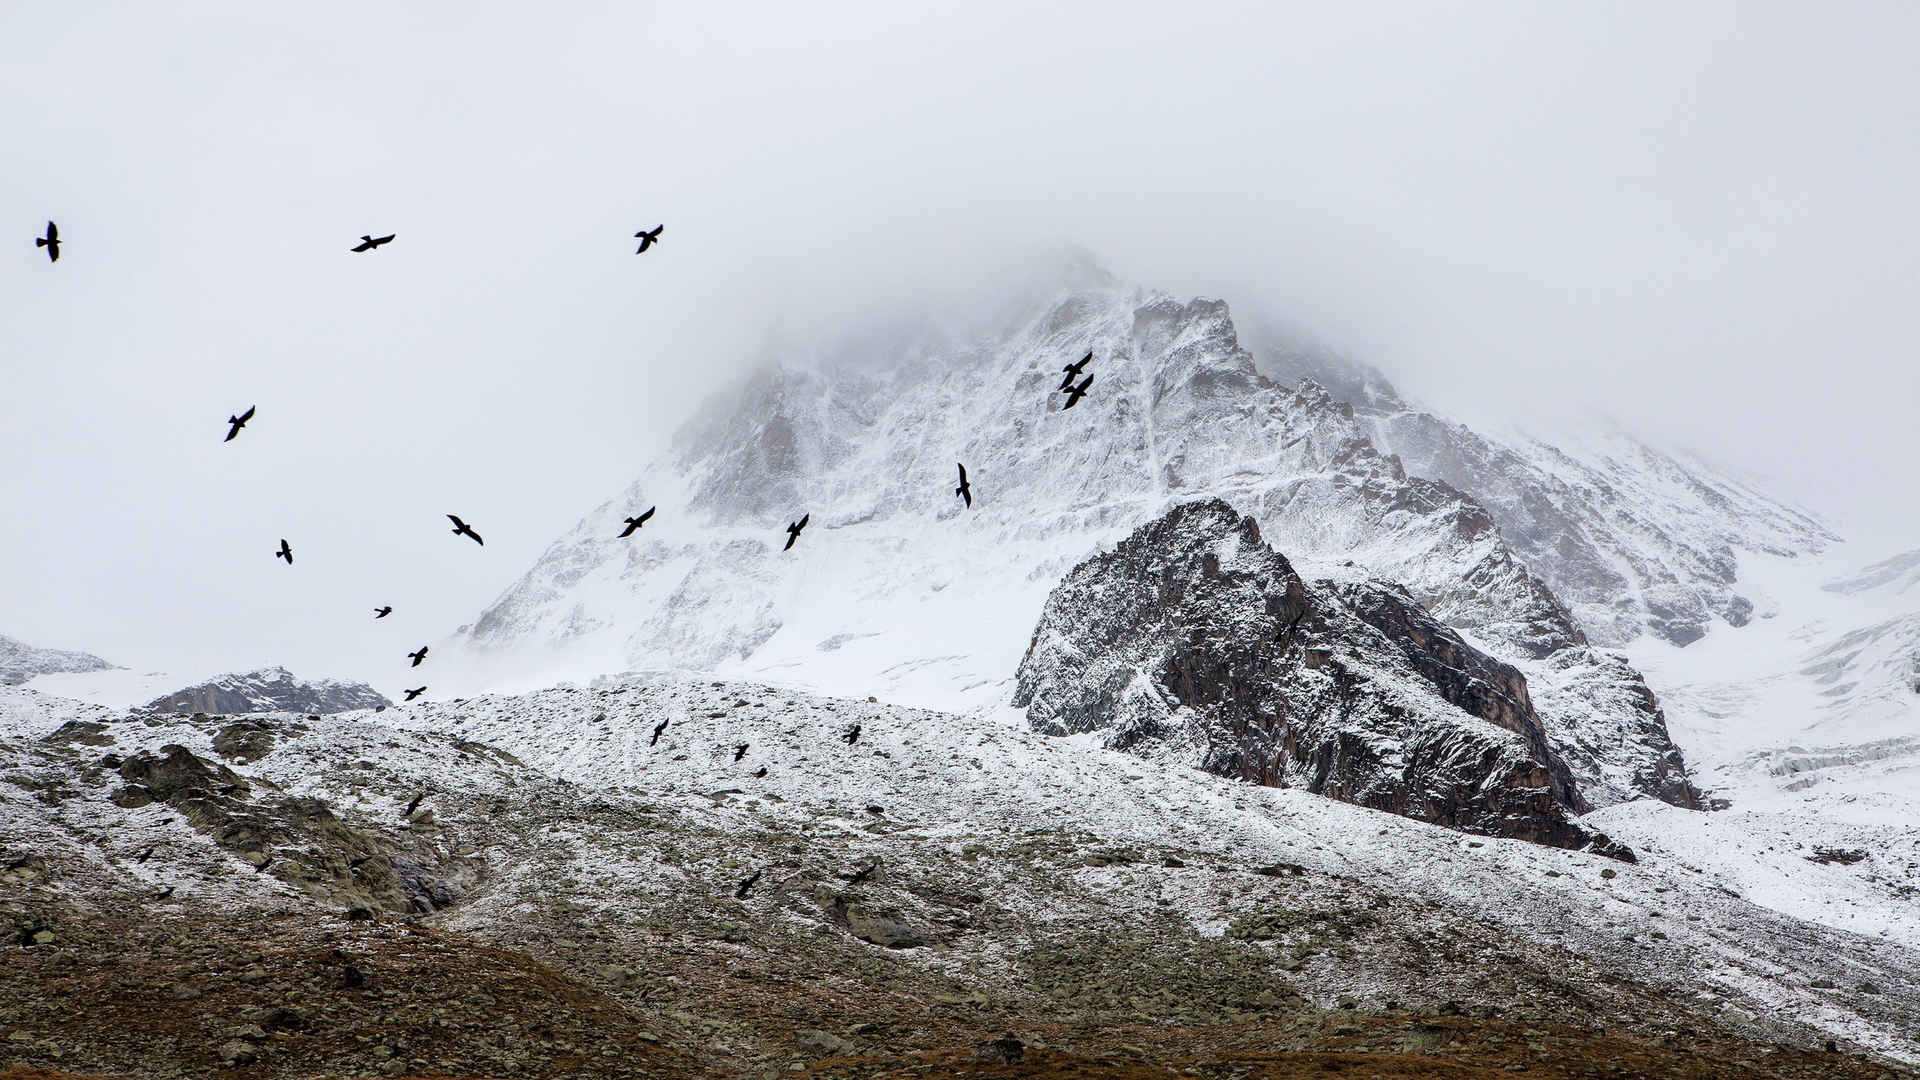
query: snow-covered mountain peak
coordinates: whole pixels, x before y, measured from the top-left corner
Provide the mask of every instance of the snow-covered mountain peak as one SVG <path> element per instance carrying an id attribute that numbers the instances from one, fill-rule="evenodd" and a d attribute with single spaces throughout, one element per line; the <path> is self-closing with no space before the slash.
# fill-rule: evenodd
<path id="1" fill-rule="evenodd" d="M 1431 479 L 1378 445 L 1369 416 L 1309 376 L 1285 386 L 1260 373 L 1225 303 L 1115 286 L 1067 291 L 1036 307 L 995 336 L 961 342 L 890 338 L 891 363 L 810 353 L 760 372 L 684 427 L 667 454 L 618 497 L 590 513 L 448 650 L 466 663 L 477 689 L 650 668 L 710 670 L 800 683 L 832 692 L 954 709 L 1002 702 L 1049 590 L 1075 564 L 1182 501 L 1221 497 L 1255 518 L 1264 536 L 1312 577 L 1371 576 L 1403 586 L 1415 602 L 1504 661 L 1528 667 L 1544 725 L 1595 806 L 1643 792 L 1687 802 L 1688 789 L 1653 696 L 1624 660 L 1590 649 L 1580 623 L 1516 553 L 1497 514 L 1444 479 Z M 1094 377 L 1085 398 L 1067 410 L 1063 370 L 1092 352 L 1075 378 Z M 623 518 L 657 504 L 661 511 L 634 537 L 619 539 Z M 971 482 L 971 508 L 954 495 L 962 463 Z M 805 516 L 809 529 L 786 551 L 784 529 Z"/>

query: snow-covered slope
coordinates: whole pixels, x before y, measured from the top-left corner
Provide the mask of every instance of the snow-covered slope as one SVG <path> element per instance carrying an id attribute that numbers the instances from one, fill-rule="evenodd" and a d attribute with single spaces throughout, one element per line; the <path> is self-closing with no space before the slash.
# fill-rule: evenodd
<path id="1" fill-rule="evenodd" d="M 1875 563 L 1859 571 L 1826 583 L 1823 588 L 1827 591 L 1850 596 L 1876 593 L 1882 596 L 1904 596 L 1920 584 L 1920 549 L 1901 553 Z"/>
<path id="2" fill-rule="evenodd" d="M 1488 509 L 1516 556 L 1549 585 L 1595 643 L 1622 647 L 1644 634 L 1685 646 L 1715 626 L 1744 627 L 1754 611 L 1737 572 L 1741 554 L 1788 556 L 1818 554 L 1839 538 L 1809 513 L 1755 490 L 1751 484 L 1688 455 L 1656 449 L 1603 420 L 1577 426 L 1560 421 L 1551 442 L 1527 432 L 1526 417 L 1516 417 L 1500 431 L 1478 431 L 1408 404 L 1380 372 L 1355 361 L 1312 348 L 1275 348 L 1261 358 L 1267 368 L 1285 377 L 1318 379 L 1353 406 L 1373 443 L 1384 453 L 1396 455 L 1412 474 L 1446 481 Z"/>
<path id="3" fill-rule="evenodd" d="M 1407 588 L 1421 605 L 1527 675 L 1551 735 L 1595 805 L 1643 793 L 1650 762 L 1671 753 L 1655 698 L 1620 657 L 1589 647 L 1579 623 L 1523 563 L 1488 510 L 1447 483 L 1415 476 L 1377 447 L 1353 408 L 1311 381 L 1284 387 L 1259 374 L 1221 301 L 1182 301 L 1104 281 L 1053 297 L 998 338 L 958 346 L 864 339 L 835 355 L 786 357 L 681 431 L 670 454 L 554 544 L 526 576 L 458 635 L 468 687 L 526 687 L 632 668 L 678 667 L 794 682 L 836 693 L 956 709 L 1006 700 L 1021 650 L 1050 588 L 1073 565 L 1181 500 L 1218 495 L 1256 518 L 1263 534 L 1312 578 L 1352 564 Z M 1092 392 L 1071 412 L 1062 408 L 1060 367 L 1092 349 Z M 657 504 L 660 513 L 633 539 L 615 540 L 622 517 Z M 969 511 L 953 494 L 956 462 L 966 464 L 976 500 Z M 785 526 L 807 514 L 811 524 L 792 551 L 781 551 Z"/>
<path id="4" fill-rule="evenodd" d="M 1916 561 L 1907 554 L 1860 569 L 1852 552 L 1842 548 L 1819 560 L 1748 557 L 1741 570 L 1758 598 L 1759 617 L 1738 632 L 1712 636 L 1681 651 L 1652 641 L 1633 647 L 1634 659 L 1662 691 L 1677 738 L 1684 744 L 1703 786 L 1741 806 L 1805 805 L 1805 796 L 1888 796 L 1920 801 L 1920 597 L 1901 568 Z"/>
<path id="5" fill-rule="evenodd" d="M 1818 552 L 1838 539 L 1814 519 L 1699 465 L 1653 449 L 1616 431 L 1595 433 L 1557 447 L 1521 434 L 1502 445 L 1423 413 L 1404 412 L 1374 420 L 1376 437 L 1415 471 L 1449 480 L 1488 506 L 1522 560 L 1542 575 L 1597 642 L 1623 646 L 1643 632 L 1683 646 L 1705 635 L 1716 620 L 1727 627 L 1746 626 L 1754 603 L 1738 589 L 1738 553 L 1791 556 Z"/>
<path id="6" fill-rule="evenodd" d="M 36 648 L 0 634 L 0 684 L 12 685 L 26 682 L 39 676 L 57 673 L 93 672 L 113 669 L 114 665 L 96 656 L 79 652 Z"/>

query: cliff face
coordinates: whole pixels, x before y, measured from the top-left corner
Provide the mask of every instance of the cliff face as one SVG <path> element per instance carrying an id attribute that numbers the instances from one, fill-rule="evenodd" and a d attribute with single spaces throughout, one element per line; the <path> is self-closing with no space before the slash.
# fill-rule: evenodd
<path id="1" fill-rule="evenodd" d="M 1568 820 L 1588 807 L 1570 771 L 1550 745 L 1522 672 L 1470 645 L 1396 586 L 1362 578 L 1305 583 L 1286 558 L 1266 544 L 1255 521 L 1218 499 L 1182 504 L 1072 570 L 1050 596 L 1018 673 L 1015 699 L 1038 731 L 1060 735 L 1102 731 L 1110 748 L 1190 763 L 1213 773 L 1271 786 L 1300 787 L 1338 799 L 1468 831 L 1622 855 L 1629 854 Z"/>

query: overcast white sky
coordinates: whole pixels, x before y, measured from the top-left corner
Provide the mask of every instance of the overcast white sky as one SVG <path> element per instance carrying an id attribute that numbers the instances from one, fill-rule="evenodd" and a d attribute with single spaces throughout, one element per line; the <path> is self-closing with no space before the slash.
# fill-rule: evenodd
<path id="1" fill-rule="evenodd" d="M 1477 420 L 1562 416 L 1594 405 L 1763 475 L 1860 534 L 1916 534 L 1913 317 L 1920 274 L 1919 5 L 1886 4 L 1085 4 L 1036 13 L 1024 4 L 421 4 L 13 4 L 0 11 L 0 205 L 14 242 L 0 261 L 0 634 L 191 675 L 271 663 L 376 681 L 398 655 L 469 620 L 583 512 L 629 481 L 677 422 L 758 343 L 770 318 L 834 320 L 879 307 L 967 293 L 1019 250 L 1079 242 L 1126 279 L 1280 313 L 1380 367 L 1412 393 Z M 69 243 L 57 267 L 30 244 L 49 216 Z M 488 538 L 482 550 L 446 532 L 444 512 L 462 513 Z M 663 247 L 635 259 L 628 235 L 664 221 Z M 256 403 L 259 419 L 224 447 L 225 415 Z M 368 230 L 400 237 L 368 257 L 345 251 Z M 282 535 L 297 553 L 293 572 L 270 557 Z"/>

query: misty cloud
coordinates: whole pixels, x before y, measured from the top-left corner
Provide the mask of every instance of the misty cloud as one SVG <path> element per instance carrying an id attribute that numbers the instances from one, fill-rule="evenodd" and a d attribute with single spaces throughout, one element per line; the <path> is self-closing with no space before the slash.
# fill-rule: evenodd
<path id="1" fill-rule="evenodd" d="M 623 486 L 678 422 L 768 348 L 911 312 L 992 312 L 1060 252 L 1081 246 L 1126 281 L 1227 298 L 1249 324 L 1292 326 L 1383 370 L 1408 393 L 1476 422 L 1551 422 L 1595 408 L 1765 477 L 1860 533 L 1912 534 L 1916 518 L 1893 485 L 1917 446 L 1907 312 L 1920 270 L 1914 8 L 1863 4 L 1835 13 L 1788 5 L 1372 7 L 1100 4 L 1049 12 L 978 3 L 927 15 L 893 5 L 624 7 L 580 15 L 482 3 L 425 14 L 351 3 L 315 15 L 217 3 L 90 12 L 56 4 L 12 12 L 0 57 L 0 121 L 14 154 L 0 188 L 19 245 L 0 267 L 8 339 L 0 407 L 1 630 L 30 642 L 195 673 L 263 666 L 367 677 L 401 656 L 366 611 L 393 602 L 409 648 L 470 618 L 584 510 Z M 54 268 L 26 242 L 51 216 L 68 244 Z M 442 514 L 457 511 L 489 538 L 484 551 L 445 534 Z M 665 222 L 661 246 L 636 258 L 629 234 Z M 255 403 L 260 416 L 223 447 L 226 416 Z M 367 231 L 398 238 L 371 256 L 346 252 Z M 297 573 L 270 557 L 283 534 L 301 554 Z"/>

